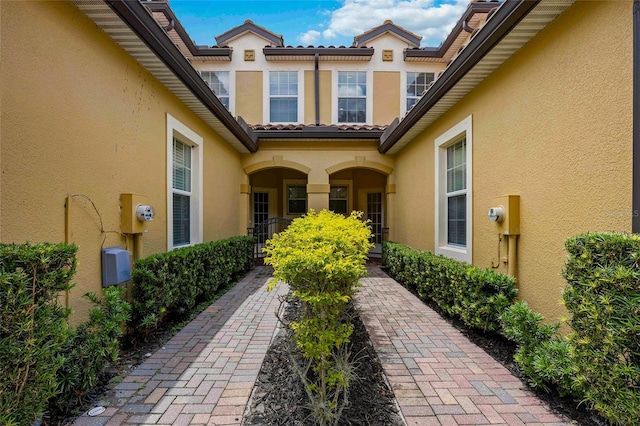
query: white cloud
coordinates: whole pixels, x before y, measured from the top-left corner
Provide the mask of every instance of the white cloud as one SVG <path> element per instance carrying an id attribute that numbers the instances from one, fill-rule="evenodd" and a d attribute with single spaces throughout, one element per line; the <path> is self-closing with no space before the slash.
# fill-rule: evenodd
<path id="1" fill-rule="evenodd" d="M 315 44 L 318 39 L 320 38 L 321 34 L 319 31 L 314 30 L 310 30 L 305 33 L 302 34 L 299 38 L 300 42 L 304 45 L 311 45 Z"/>
<path id="2" fill-rule="evenodd" d="M 328 42 L 340 36 L 353 37 L 382 24 L 387 20 L 392 20 L 395 24 L 423 37 L 421 46 L 438 46 L 445 38 L 467 7 L 469 0 L 445 0 L 437 2 L 433 0 L 345 0 L 341 7 L 331 12 L 322 32 L 322 38 Z M 306 34 L 313 33 L 314 41 L 319 41 L 320 31 L 311 30 L 301 36 L 301 40 Z"/>

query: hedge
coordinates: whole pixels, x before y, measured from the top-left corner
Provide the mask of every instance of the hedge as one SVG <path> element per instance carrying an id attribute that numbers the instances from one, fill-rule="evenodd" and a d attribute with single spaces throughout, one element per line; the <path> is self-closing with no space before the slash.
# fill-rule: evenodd
<path id="1" fill-rule="evenodd" d="M 70 334 L 66 321 L 69 312 L 57 303 L 58 293 L 70 289 L 70 281 L 76 270 L 76 245 L 40 243 L 22 245 L 0 244 L 0 424 L 7 425 L 31 424 L 42 416 L 48 399 L 57 393 L 57 374 L 65 359 L 58 353 Z"/>
<path id="2" fill-rule="evenodd" d="M 134 329 L 154 326 L 168 315 L 182 316 L 190 312 L 199 301 L 209 299 L 214 296 L 219 289 L 231 283 L 252 266 L 255 241 L 252 237 L 239 236 L 222 240 L 175 249 L 169 252 L 156 254 L 136 261 L 132 270 L 133 287 L 132 292 L 132 318 L 130 324 Z"/>
<path id="3" fill-rule="evenodd" d="M 575 375 L 574 386 L 583 396 L 585 402 L 615 424 L 636 424 L 640 418 L 640 236 L 621 233 L 588 233 L 568 239 L 565 244 L 569 257 L 563 274 L 568 284 L 563 293 L 563 300 L 571 315 L 569 323 L 572 329 L 569 340 L 574 350 Z"/>
<path id="4" fill-rule="evenodd" d="M 383 242 L 383 262 L 391 276 L 409 288 L 417 292 L 422 300 L 433 300 L 445 313 L 459 318 L 468 326 L 486 331 L 500 331 L 499 316 L 514 302 L 517 292 L 514 278 L 489 269 L 485 269 L 429 252 L 419 251 L 404 245 L 391 242 Z"/>

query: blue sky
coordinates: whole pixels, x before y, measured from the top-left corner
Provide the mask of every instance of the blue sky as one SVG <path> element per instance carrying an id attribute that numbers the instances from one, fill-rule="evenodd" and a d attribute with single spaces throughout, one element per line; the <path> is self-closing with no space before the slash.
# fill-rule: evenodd
<path id="1" fill-rule="evenodd" d="M 256 24 L 284 37 L 285 45 L 348 46 L 352 44 L 353 37 L 390 19 L 396 24 L 423 37 L 422 46 L 437 46 L 441 43 L 467 7 L 469 0 L 290 0 L 281 1 L 260 0 L 168 0 L 171 6 L 180 21 L 196 44 L 207 45 L 214 45 L 216 36 L 250 19 Z"/>

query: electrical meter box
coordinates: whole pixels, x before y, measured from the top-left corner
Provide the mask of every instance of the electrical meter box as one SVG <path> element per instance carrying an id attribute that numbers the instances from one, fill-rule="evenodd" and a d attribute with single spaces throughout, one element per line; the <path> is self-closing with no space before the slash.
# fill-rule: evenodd
<path id="1" fill-rule="evenodd" d="M 494 205 L 502 208 L 503 213 L 503 217 L 501 221 L 497 222 L 498 227 L 500 228 L 500 232 L 504 235 L 520 235 L 520 195 L 508 195 L 494 198 Z"/>
<path id="2" fill-rule="evenodd" d="M 102 283 L 104 288 L 112 285 L 116 285 L 131 280 L 131 270 L 130 253 L 120 247 L 102 248 Z"/>
<path id="3" fill-rule="evenodd" d="M 123 193 L 121 196 L 121 205 L 122 209 L 121 211 L 122 233 L 127 234 L 136 234 L 145 232 L 149 220 L 139 220 L 139 211 L 138 207 L 147 207 L 152 209 L 148 204 L 148 200 L 146 196 L 130 193 Z"/>

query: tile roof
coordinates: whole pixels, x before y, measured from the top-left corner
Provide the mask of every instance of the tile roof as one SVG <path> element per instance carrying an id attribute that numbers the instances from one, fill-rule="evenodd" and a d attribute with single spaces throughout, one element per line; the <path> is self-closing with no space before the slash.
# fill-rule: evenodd
<path id="1" fill-rule="evenodd" d="M 383 131 L 389 126 L 385 125 L 353 124 L 342 124 L 320 125 L 288 124 L 258 124 L 250 126 L 252 130 L 275 131 L 314 131 L 318 132 L 331 131 L 357 131 L 361 132 L 372 131 Z"/>
<path id="2" fill-rule="evenodd" d="M 361 34 L 354 37 L 353 46 L 364 46 L 366 42 L 388 32 L 392 33 L 401 38 L 406 40 L 409 45 L 413 47 L 419 47 L 422 37 L 411 32 L 395 24 L 391 20 L 387 20 L 381 25 L 373 28 Z"/>

